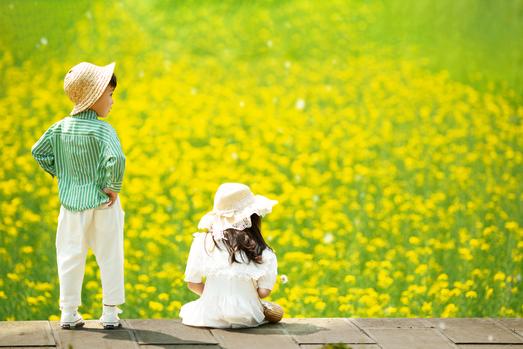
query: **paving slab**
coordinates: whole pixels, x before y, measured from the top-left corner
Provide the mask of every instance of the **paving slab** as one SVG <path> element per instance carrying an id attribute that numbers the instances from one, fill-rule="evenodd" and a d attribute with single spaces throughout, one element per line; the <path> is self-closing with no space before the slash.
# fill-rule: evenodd
<path id="1" fill-rule="evenodd" d="M 505 327 L 515 332 L 520 336 L 523 337 L 523 318 L 501 318 L 499 319 L 497 318 L 493 320 Z"/>
<path id="2" fill-rule="evenodd" d="M 103 329 L 97 320 L 87 320 L 83 328 L 70 329 L 66 330 L 61 328 L 59 322 L 55 321 L 50 322 L 54 337 L 57 343 L 57 348 L 91 349 L 93 348 L 102 349 L 126 349 L 139 348 L 130 330 L 124 328 L 112 330 L 107 330 Z"/>
<path id="3" fill-rule="evenodd" d="M 200 328 L 183 325 L 179 319 L 149 319 L 145 320 L 125 320 L 125 324 L 132 330 L 136 337 L 137 342 L 141 345 L 146 344 L 216 344 L 218 343 L 211 333 L 209 329 L 205 328 Z"/>
<path id="4" fill-rule="evenodd" d="M 357 326 L 362 329 L 377 328 L 430 328 L 434 326 L 426 319 L 420 318 L 354 318 L 350 320 Z"/>
<path id="5" fill-rule="evenodd" d="M 228 349 L 242 349 L 246 348 L 253 349 L 295 349 L 299 348 L 299 344 L 295 342 L 291 336 L 286 333 L 286 328 L 282 324 L 270 325 L 270 324 L 254 328 L 234 329 L 212 329 L 211 331 L 213 335 L 218 341 L 221 348 Z"/>
<path id="6" fill-rule="evenodd" d="M 354 349 L 381 349 L 379 345 L 373 344 L 347 344 L 347 348 Z M 300 349 L 323 349 L 325 344 L 304 344 L 300 345 Z M 335 344 L 337 343 L 333 343 L 331 344 Z"/>
<path id="7" fill-rule="evenodd" d="M 431 323 L 453 342 L 459 344 L 523 344 L 523 339 L 514 333 L 504 327 L 496 321 L 488 318 L 446 318 L 444 319 L 430 319 Z"/>
<path id="8" fill-rule="evenodd" d="M 463 349 L 523 349 L 523 345 L 517 344 L 461 344 L 463 345 L 458 345 L 458 348 Z"/>
<path id="9" fill-rule="evenodd" d="M 522 331 L 523 329 L 523 318 L 491 318 L 491 320 L 495 321 L 514 331 Z"/>
<path id="10" fill-rule="evenodd" d="M 365 331 L 384 349 L 446 349 L 457 348 L 457 346 L 444 337 L 438 330 L 431 328 L 413 328 L 409 329 L 399 328 L 394 329 L 369 329 Z"/>
<path id="11" fill-rule="evenodd" d="M 57 347 L 55 346 L 17 346 L 15 347 L 3 346 L 1 342 L 0 343 L 0 348 L 5 349 L 54 349 Z"/>
<path id="12" fill-rule="evenodd" d="M 149 344 L 147 345 L 140 345 L 140 349 L 157 349 L 161 348 L 166 349 L 220 349 L 221 347 L 217 344 Z"/>
<path id="13" fill-rule="evenodd" d="M 54 346 L 55 342 L 52 333 L 51 328 L 48 321 L 0 321 L 0 346 Z"/>
<path id="14" fill-rule="evenodd" d="M 311 318 L 303 319 L 295 318 L 293 319 L 284 319 L 282 324 L 289 335 L 293 337 L 297 343 L 302 344 L 340 343 L 359 344 L 376 343 L 351 322 L 345 318 Z"/>

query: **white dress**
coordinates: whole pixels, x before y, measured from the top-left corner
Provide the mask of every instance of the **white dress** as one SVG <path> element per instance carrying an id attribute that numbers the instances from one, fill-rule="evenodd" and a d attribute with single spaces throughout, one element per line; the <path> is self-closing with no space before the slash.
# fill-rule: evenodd
<path id="1" fill-rule="evenodd" d="M 204 290 L 200 298 L 182 306 L 180 312 L 183 324 L 193 326 L 223 328 L 253 327 L 265 323 L 263 309 L 256 288 L 272 289 L 275 283 L 277 275 L 277 260 L 275 254 L 267 247 L 262 254 L 263 263 L 229 263 L 229 254 L 219 241 L 221 250 L 215 246 L 210 234 L 195 232 L 188 259 L 185 274 L 185 282 L 201 283 L 204 276 L 206 278 Z M 242 261 L 242 254 L 237 253 L 236 259 Z M 243 261 L 248 261 L 245 256 Z"/>

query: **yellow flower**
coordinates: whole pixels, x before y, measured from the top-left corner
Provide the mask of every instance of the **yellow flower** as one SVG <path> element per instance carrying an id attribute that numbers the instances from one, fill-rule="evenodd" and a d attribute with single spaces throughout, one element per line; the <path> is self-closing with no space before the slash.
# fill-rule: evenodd
<path id="1" fill-rule="evenodd" d="M 494 276 L 494 281 L 504 281 L 505 279 L 505 274 L 502 272 L 501 271 L 497 272 Z"/>
<path id="2" fill-rule="evenodd" d="M 179 311 L 182 305 L 182 303 L 178 301 L 172 301 L 167 308 L 167 311 L 170 313 L 175 313 Z"/>
<path id="3" fill-rule="evenodd" d="M 85 287 L 89 290 L 93 290 L 98 289 L 100 285 L 99 284 L 97 281 L 91 280 L 87 282 Z"/>
<path id="4" fill-rule="evenodd" d="M 150 306 L 148 307 L 154 311 L 162 311 L 164 308 L 163 304 L 162 304 L 158 302 L 153 301 L 149 301 L 148 305 Z"/>
<path id="5" fill-rule="evenodd" d="M 138 277 L 138 281 L 142 283 L 148 283 L 149 281 L 149 276 L 144 274 L 140 274 Z"/>
<path id="6" fill-rule="evenodd" d="M 422 306 L 421 310 L 426 313 L 431 313 L 432 311 L 432 302 L 424 302 Z"/>
<path id="7" fill-rule="evenodd" d="M 14 273 L 7 273 L 7 275 L 8 279 L 9 279 L 13 281 L 19 281 L 20 279 L 18 275 Z"/>
<path id="8" fill-rule="evenodd" d="M 29 254 L 33 252 L 33 248 L 30 246 L 23 246 L 21 249 L 21 251 L 22 253 Z"/>
<path id="9" fill-rule="evenodd" d="M 352 284 L 356 283 L 356 277 L 355 279 L 354 275 L 346 275 L 344 279 L 345 283 L 348 285 L 354 285 Z"/>
<path id="10" fill-rule="evenodd" d="M 450 303 L 452 304 L 449 304 L 445 307 L 443 312 L 442 315 L 443 318 L 451 317 L 455 316 L 458 310 L 458 307 L 454 304 Z"/>
<path id="11" fill-rule="evenodd" d="M 422 274 L 426 273 L 427 269 L 428 271 L 428 266 L 426 264 L 422 264 L 418 266 L 415 271 L 416 274 Z"/>
<path id="12" fill-rule="evenodd" d="M 386 308 L 385 309 L 385 313 L 388 315 L 393 315 L 397 313 L 398 311 L 399 310 L 395 307 L 390 306 Z"/>
<path id="13" fill-rule="evenodd" d="M 437 279 L 438 280 L 448 280 L 448 275 L 444 273 L 442 274 L 440 274 Z"/>
<path id="14" fill-rule="evenodd" d="M 38 303 L 38 299 L 35 297 L 28 296 L 27 298 L 26 296 L 27 303 L 31 305 L 36 305 Z"/>
<path id="15" fill-rule="evenodd" d="M 420 241 L 419 237 L 415 236 L 411 236 L 409 239 L 409 243 L 413 245 L 419 245 L 421 240 Z"/>
<path id="16" fill-rule="evenodd" d="M 389 287 L 393 282 L 394 281 L 388 274 L 388 273 L 382 270 L 381 269 L 378 273 L 378 283 L 377 281 L 378 286 L 385 289 Z"/>
<path id="17" fill-rule="evenodd" d="M 471 290 L 471 291 L 466 292 L 465 297 L 468 298 L 477 298 L 477 294 L 476 292 Z"/>
<path id="18" fill-rule="evenodd" d="M 464 248 L 459 248 L 459 251 L 458 249 L 461 258 L 467 261 L 469 261 L 473 259 L 473 257 L 469 249 L 462 247 Z"/>
<path id="19" fill-rule="evenodd" d="M 471 239 L 470 242 L 469 241 L 471 247 L 474 248 L 478 247 L 480 245 L 480 241 L 477 239 Z"/>
<path id="20" fill-rule="evenodd" d="M 493 288 L 487 287 L 486 291 L 485 298 L 488 299 L 492 296 L 493 292 Z"/>
<path id="21" fill-rule="evenodd" d="M 325 309 L 326 305 L 326 303 L 322 301 L 320 301 L 315 303 L 314 308 L 319 311 L 323 311 Z"/>

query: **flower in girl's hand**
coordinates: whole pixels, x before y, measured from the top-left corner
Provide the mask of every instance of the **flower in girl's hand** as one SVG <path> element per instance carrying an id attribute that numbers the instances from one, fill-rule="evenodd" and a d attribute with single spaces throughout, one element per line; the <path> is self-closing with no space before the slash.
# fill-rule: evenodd
<path id="1" fill-rule="evenodd" d="M 286 275 L 282 274 L 280 277 L 280 280 L 282 284 L 284 284 L 288 282 L 288 277 Z"/>

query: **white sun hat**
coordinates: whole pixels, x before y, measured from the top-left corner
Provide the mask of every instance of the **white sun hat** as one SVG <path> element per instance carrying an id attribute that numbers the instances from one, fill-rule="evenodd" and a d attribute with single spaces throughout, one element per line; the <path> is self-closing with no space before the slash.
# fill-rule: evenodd
<path id="1" fill-rule="evenodd" d="M 64 79 L 64 90 L 71 100 L 75 105 L 70 114 L 73 115 L 77 114 L 87 109 L 97 101 L 106 89 L 110 81 L 114 71 L 115 64 L 114 62 L 102 67 L 88 62 L 81 62 L 70 69 Z"/>
<path id="2" fill-rule="evenodd" d="M 264 216 L 272 211 L 272 207 L 277 204 L 277 200 L 272 200 L 260 195 L 254 195 L 248 186 L 240 183 L 225 183 L 220 186 L 215 194 L 213 210 L 204 215 L 201 219 L 198 225 L 198 229 L 205 229 L 213 234 L 215 240 L 224 239 L 223 231 L 229 229 L 243 230 L 252 226 L 251 215 L 255 213 L 260 216 Z"/>

